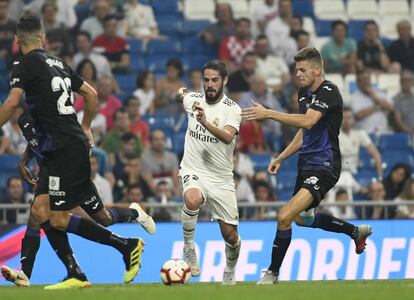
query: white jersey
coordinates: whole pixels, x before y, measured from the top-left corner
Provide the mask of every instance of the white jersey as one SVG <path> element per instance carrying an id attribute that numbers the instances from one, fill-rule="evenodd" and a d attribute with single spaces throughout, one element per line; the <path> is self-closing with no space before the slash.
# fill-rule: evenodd
<path id="1" fill-rule="evenodd" d="M 219 181 L 233 178 L 233 155 L 235 144 L 235 137 L 230 144 L 226 144 L 218 139 L 196 120 L 196 115 L 195 106 L 200 105 L 204 110 L 207 121 L 219 128 L 229 125 L 239 131 L 241 119 L 241 110 L 239 105 L 224 95 L 222 99 L 217 103 L 213 104 L 206 103 L 205 95 L 201 93 L 188 93 L 183 100 L 183 105 L 188 117 L 188 125 L 185 139 L 184 152 L 183 158 L 180 166 L 182 170 L 194 171 L 194 173 L 206 175 Z"/>

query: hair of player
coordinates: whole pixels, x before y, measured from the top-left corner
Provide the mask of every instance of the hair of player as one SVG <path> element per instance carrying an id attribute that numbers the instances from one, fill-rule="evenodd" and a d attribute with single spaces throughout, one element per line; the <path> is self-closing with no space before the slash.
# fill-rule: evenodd
<path id="1" fill-rule="evenodd" d="M 323 60 L 319 51 L 314 47 L 307 47 L 302 49 L 294 56 L 294 60 L 295 62 L 308 61 L 319 66 L 323 71 Z"/>
<path id="2" fill-rule="evenodd" d="M 146 79 L 147 81 L 148 76 L 152 74 L 152 72 L 148 70 L 144 70 L 146 71 L 141 71 L 137 76 L 136 83 L 136 87 L 139 89 L 144 89 L 145 83 Z"/>
<path id="3" fill-rule="evenodd" d="M 41 37 L 40 35 L 42 31 L 41 23 L 39 18 L 32 15 L 22 16 L 17 24 L 16 29 L 16 33 L 19 39 L 19 43 L 25 45 L 41 43 Z"/>
<path id="4" fill-rule="evenodd" d="M 209 69 L 217 71 L 220 75 L 223 80 L 228 76 L 225 63 L 223 61 L 216 59 L 214 59 L 209 61 L 203 66 L 202 71 L 203 76 L 206 69 Z"/>
<path id="5" fill-rule="evenodd" d="M 93 71 L 92 80 L 95 81 L 97 80 L 97 72 L 95 64 L 90 59 L 86 58 L 79 63 L 76 69 L 76 73 L 81 74 L 84 67 L 88 64 L 91 66 Z"/>
<path id="6" fill-rule="evenodd" d="M 348 25 L 342 20 L 336 20 L 332 22 L 331 25 L 331 29 L 333 32 L 336 28 L 336 27 L 341 25 L 345 27 L 346 31 L 348 29 Z"/>

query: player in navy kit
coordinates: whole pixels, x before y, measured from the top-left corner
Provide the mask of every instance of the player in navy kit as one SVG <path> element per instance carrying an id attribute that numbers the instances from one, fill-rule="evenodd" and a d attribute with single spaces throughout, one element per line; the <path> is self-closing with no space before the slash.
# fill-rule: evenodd
<path id="1" fill-rule="evenodd" d="M 138 274 L 144 243 L 140 238 L 132 239 L 120 237 L 92 221 L 69 213 L 69 210 L 98 196 L 90 177 L 90 167 L 89 154 L 94 141 L 89 127 L 96 111 L 98 102 L 95 90 L 85 82 L 59 58 L 49 53 L 42 48 L 45 40 L 45 36 L 41 29 L 40 19 L 33 16 L 25 16 L 20 19 L 17 25 L 16 39 L 22 56 L 13 63 L 10 85 L 9 96 L 0 108 L 0 127 L 13 115 L 19 105 L 21 97 L 25 94 L 30 115 L 45 136 L 49 144 L 48 150 L 43 153 L 42 167 L 39 177 L 41 182 L 48 181 L 48 195 L 40 195 L 35 198 L 32 209 L 40 202 L 50 200 L 50 212 L 38 210 L 38 219 L 44 230 L 55 231 L 57 236 L 64 231 L 73 233 L 94 241 L 114 247 L 122 254 L 126 268 L 123 282 L 128 283 Z M 90 285 L 85 276 L 75 264 L 73 271 L 62 283 L 48 287 L 52 288 L 86 287 Z M 81 126 L 78 122 L 73 105 L 74 100 L 72 91 L 76 91 L 85 98 L 85 111 Z"/>
<path id="2" fill-rule="evenodd" d="M 323 62 L 319 52 L 314 48 L 305 48 L 298 52 L 294 58 L 296 65 L 296 77 L 301 87 L 299 91 L 299 114 L 287 114 L 267 109 L 253 101 L 254 107 L 247 108 L 242 111 L 242 117 L 247 120 L 256 120 L 271 119 L 288 125 L 300 128 L 292 141 L 280 155 L 271 161 L 268 167 L 269 174 L 276 174 L 285 159 L 299 151 L 298 174 L 294 191 L 292 198 L 280 209 L 277 219 L 278 226 L 275 239 L 273 243 L 271 264 L 263 277 L 259 280 L 258 284 L 273 284 L 277 282 L 279 270 L 290 243 L 292 232 L 291 225 L 293 221 L 300 226 L 319 228 L 329 231 L 344 233 L 351 237 L 355 242 L 357 255 L 365 250 L 365 241 L 372 232 L 371 226 L 367 225 L 356 226 L 327 214 L 314 211 L 326 194 L 338 181 L 341 169 L 341 160 L 338 137 L 342 119 L 343 101 L 338 89 L 332 82 L 324 80 L 322 76 Z"/>

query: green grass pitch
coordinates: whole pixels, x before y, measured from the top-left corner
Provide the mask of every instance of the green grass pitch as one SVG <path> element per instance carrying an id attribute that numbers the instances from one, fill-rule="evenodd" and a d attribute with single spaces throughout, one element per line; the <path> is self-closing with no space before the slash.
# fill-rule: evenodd
<path id="1" fill-rule="evenodd" d="M 43 286 L 35 285 L 29 288 L 19 288 L 12 286 L 0 286 L 0 299 L 21 300 L 19 299 L 32 300 L 36 299 L 43 300 L 53 299 L 64 300 L 96 299 L 103 300 L 108 299 L 122 300 L 120 299 L 139 300 L 149 299 L 160 300 L 190 299 L 199 300 L 205 299 L 212 300 L 224 299 L 229 300 L 255 299 L 260 300 L 265 299 L 298 300 L 302 299 L 335 300 L 347 299 L 352 300 L 386 300 L 395 300 L 414 299 L 414 280 L 378 280 L 374 281 L 328 281 L 282 282 L 273 286 L 257 286 L 253 283 L 239 283 L 235 286 L 222 286 L 218 283 L 195 283 L 182 286 L 164 286 L 160 284 L 145 284 L 113 285 L 95 284 L 90 289 L 57 291 L 43 291 Z"/>

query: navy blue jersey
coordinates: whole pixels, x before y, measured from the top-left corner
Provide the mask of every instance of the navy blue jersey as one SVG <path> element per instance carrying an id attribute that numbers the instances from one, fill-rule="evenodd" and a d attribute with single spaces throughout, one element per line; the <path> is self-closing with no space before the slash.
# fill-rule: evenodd
<path id="1" fill-rule="evenodd" d="M 50 138 L 52 144 L 48 147 L 50 151 L 53 151 L 79 141 L 86 140 L 86 137 L 77 119 L 73 104 L 73 95 L 72 91 L 78 91 L 83 84 L 83 80 L 69 67 L 64 63 L 62 59 L 55 56 L 42 49 L 35 49 L 17 59 L 13 63 L 10 84 L 10 89 L 16 88 L 20 88 L 24 90 L 26 97 L 26 101 L 30 115 L 33 119 L 37 126 L 44 134 Z"/>
<path id="2" fill-rule="evenodd" d="M 311 92 L 304 88 L 300 88 L 298 96 L 299 104 L 299 112 L 304 115 L 308 109 L 313 109 L 322 113 L 322 118 L 310 129 L 303 129 L 303 143 L 299 153 L 299 159 L 298 163 L 299 171 L 316 170 L 322 170 L 327 171 L 334 175 L 339 177 L 341 166 L 341 159 L 338 136 L 342 121 L 343 101 L 338 89 L 332 82 L 324 80 L 315 92 Z"/>

